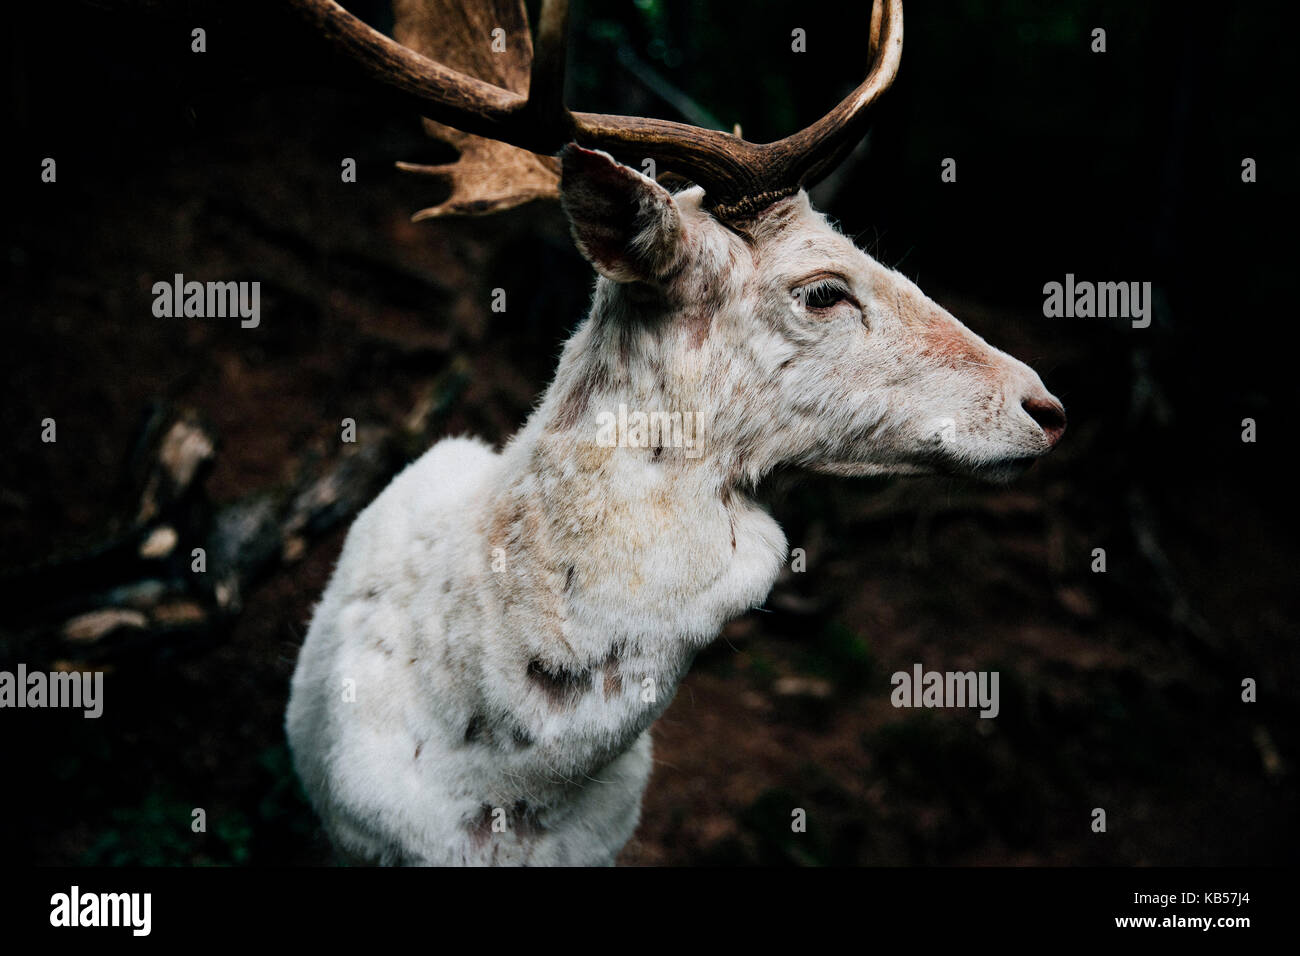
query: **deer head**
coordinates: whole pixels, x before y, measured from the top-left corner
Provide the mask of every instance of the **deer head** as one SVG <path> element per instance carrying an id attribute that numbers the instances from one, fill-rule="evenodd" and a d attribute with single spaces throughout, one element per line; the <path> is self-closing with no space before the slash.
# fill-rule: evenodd
<path id="1" fill-rule="evenodd" d="M 599 273 L 591 317 L 570 342 L 542 411 L 552 429 L 592 433 L 594 417 L 622 398 L 646 409 L 693 410 L 707 421 L 709 453 L 731 479 L 752 482 L 777 465 L 789 464 L 842 475 L 953 473 L 1007 480 L 1055 446 L 1065 428 L 1064 410 L 1029 367 L 987 344 L 903 277 L 862 252 L 810 207 L 805 190 L 831 170 L 864 134 L 868 108 L 894 80 L 902 52 L 901 0 L 875 0 L 868 38 L 869 75 L 848 97 L 814 125 L 774 143 L 752 144 L 735 135 L 657 119 L 570 112 L 562 98 L 566 2 L 544 0 L 534 52 L 521 0 L 494 0 L 469 17 L 455 0 L 396 0 L 398 33 L 414 50 L 370 29 L 330 0 L 290 0 L 327 38 L 376 80 L 415 103 L 462 152 L 449 167 L 404 167 L 452 180 L 451 199 L 417 216 L 500 210 L 534 198 L 560 197 L 578 247 Z M 675 195 L 614 157 L 648 159 L 697 185 Z M 489 52 L 489 33 L 497 25 L 512 36 L 505 54 Z"/>

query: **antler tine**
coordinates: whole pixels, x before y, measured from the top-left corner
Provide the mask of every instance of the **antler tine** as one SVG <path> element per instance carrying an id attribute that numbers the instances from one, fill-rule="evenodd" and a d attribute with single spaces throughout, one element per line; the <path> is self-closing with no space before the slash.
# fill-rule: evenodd
<path id="1" fill-rule="evenodd" d="M 879 53 L 884 10 L 884 6 L 875 0 L 873 1 L 868 50 L 868 62 L 875 63 Z"/>
<path id="2" fill-rule="evenodd" d="M 815 124 L 781 141 L 793 157 L 790 172 L 803 187 L 812 186 L 828 174 L 863 137 L 869 108 L 892 84 L 898 73 L 903 45 L 902 0 L 876 0 L 873 4 L 869 47 L 873 55 L 873 65 L 866 79 L 830 112 Z"/>

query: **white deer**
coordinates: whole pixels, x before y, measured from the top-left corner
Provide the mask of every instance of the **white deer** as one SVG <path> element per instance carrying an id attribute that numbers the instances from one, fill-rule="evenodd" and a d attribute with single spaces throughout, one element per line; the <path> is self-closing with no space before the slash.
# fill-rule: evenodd
<path id="1" fill-rule="evenodd" d="M 649 120 L 564 113 L 563 133 L 592 145 L 635 146 L 702 184 L 676 194 L 603 152 L 569 144 L 561 154 L 560 196 L 578 247 L 599 274 L 590 313 L 565 346 L 554 380 L 523 427 L 500 452 L 472 438 L 444 439 L 404 470 L 356 520 L 310 627 L 293 680 L 286 724 L 298 772 L 336 847 L 355 860 L 391 864 L 610 864 L 634 832 L 651 766 L 651 729 L 695 656 L 728 620 L 765 600 L 787 556 L 785 535 L 748 494 L 775 466 L 787 465 L 840 475 L 954 474 L 1008 480 L 1056 445 L 1065 415 L 1033 370 L 982 341 L 905 278 L 864 254 L 813 210 L 800 186 L 824 170 L 863 108 L 893 77 L 901 44 L 901 12 L 895 0 L 873 13 L 872 75 L 788 161 L 749 159 L 755 147 L 732 136 Z M 415 55 L 320 0 L 295 0 L 326 33 L 387 57 L 376 71 L 391 75 L 393 56 Z M 446 94 L 425 107 L 513 142 L 536 147 L 535 132 L 477 123 L 487 111 L 452 117 Z M 692 442 L 640 427 L 660 411 L 702 423 Z M 468 78 L 421 58 L 418 68 L 441 88 L 475 89 Z M 553 1 L 542 10 L 540 37 L 563 29 L 563 13 Z"/>

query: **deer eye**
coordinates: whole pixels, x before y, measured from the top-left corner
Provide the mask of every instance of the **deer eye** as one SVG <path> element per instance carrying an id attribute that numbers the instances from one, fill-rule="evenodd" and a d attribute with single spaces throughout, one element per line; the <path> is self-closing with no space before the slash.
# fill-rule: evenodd
<path id="1" fill-rule="evenodd" d="M 794 297 L 805 309 L 814 312 L 826 312 L 841 303 L 853 300 L 849 290 L 840 279 L 826 277 L 804 285 L 793 290 Z"/>

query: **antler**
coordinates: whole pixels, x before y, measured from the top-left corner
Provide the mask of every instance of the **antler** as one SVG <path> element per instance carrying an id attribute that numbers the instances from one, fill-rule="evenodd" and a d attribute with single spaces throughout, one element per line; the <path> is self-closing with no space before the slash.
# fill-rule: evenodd
<path id="1" fill-rule="evenodd" d="M 521 96 L 530 89 L 530 65 L 536 65 L 525 12 L 520 0 L 482 0 L 476 4 L 459 0 L 394 0 L 394 36 L 400 44 L 430 59 Z M 481 215 L 504 210 L 532 200 L 558 198 L 559 164 L 553 156 L 538 154 L 486 136 L 477 136 L 428 119 L 423 121 L 428 134 L 453 146 L 460 154 L 455 162 L 436 166 L 397 163 L 404 170 L 434 177 L 450 186 L 447 200 L 415 213 L 413 221 L 451 214 Z M 487 41 L 493 29 L 504 29 L 509 44 L 503 52 L 492 51 Z M 534 102 L 541 102 L 537 95 L 546 83 L 532 82 Z"/>
<path id="2" fill-rule="evenodd" d="M 774 143 L 754 144 L 728 133 L 652 118 L 571 112 L 563 104 L 567 0 L 543 0 L 527 94 L 519 90 L 519 78 L 500 77 L 497 82 L 464 73 L 406 47 L 367 26 L 331 0 L 288 0 L 331 44 L 376 81 L 415 103 L 423 114 L 456 130 L 539 154 L 552 154 L 569 140 L 634 161 L 652 157 L 660 168 L 681 173 L 705 188 L 708 206 L 723 219 L 743 217 L 824 177 L 864 135 L 868 109 L 894 81 L 902 54 L 902 0 L 873 0 L 868 50 L 871 67 L 866 79 L 835 108 L 811 126 Z M 521 1 L 492 0 L 493 26 L 515 25 L 510 42 L 531 45 Z M 452 42 L 464 49 L 471 34 L 446 31 L 432 53 L 452 60 Z M 439 6 L 453 5 L 453 0 L 439 0 Z M 480 33 L 485 50 L 488 34 Z"/>

